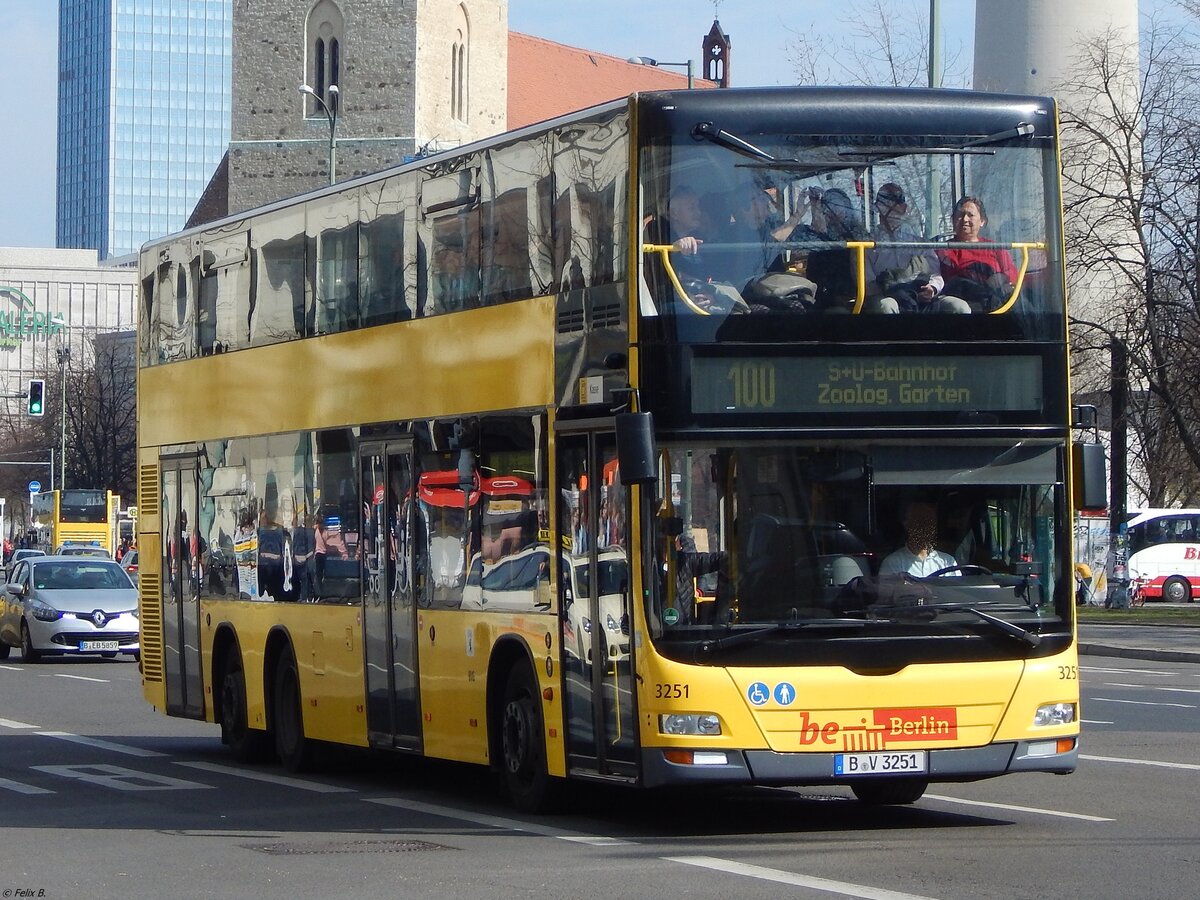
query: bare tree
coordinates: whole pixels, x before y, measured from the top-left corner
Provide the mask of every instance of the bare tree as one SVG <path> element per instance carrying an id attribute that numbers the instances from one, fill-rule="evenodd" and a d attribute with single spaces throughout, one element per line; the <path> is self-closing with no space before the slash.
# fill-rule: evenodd
<path id="1" fill-rule="evenodd" d="M 848 0 L 836 23 L 814 24 L 801 32 L 791 29 L 794 36 L 788 45 L 788 54 L 799 84 L 885 85 L 907 87 L 922 86 L 928 84 L 929 26 L 927 5 L 911 0 L 900 2 L 881 0 Z M 966 81 L 965 70 L 960 62 L 961 54 L 956 47 L 943 54 L 941 80 L 946 86 L 963 86 Z"/>
<path id="2" fill-rule="evenodd" d="M 73 486 L 112 490 L 129 503 L 136 494 L 136 398 L 132 341 L 114 340 L 112 335 L 102 335 L 88 348 L 83 364 L 67 373 L 67 484 Z"/>
<path id="3" fill-rule="evenodd" d="M 1200 59 L 1183 32 L 1152 27 L 1143 33 L 1141 55 L 1113 33 L 1101 34 L 1080 48 L 1062 111 L 1068 276 L 1073 295 L 1072 324 L 1079 387 L 1103 390 L 1113 377 L 1104 366 L 1108 348 L 1116 341 L 1123 343 L 1129 363 L 1131 477 L 1150 506 L 1193 505 L 1200 497 L 1200 383 L 1196 361 L 1200 348 L 1200 294 L 1197 290 L 1200 254 L 1200 179 L 1194 163 L 1200 149 Z"/>

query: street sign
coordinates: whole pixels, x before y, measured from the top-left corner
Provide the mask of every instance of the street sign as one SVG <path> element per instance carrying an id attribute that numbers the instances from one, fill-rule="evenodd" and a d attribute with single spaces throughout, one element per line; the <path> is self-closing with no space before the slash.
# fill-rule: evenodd
<path id="1" fill-rule="evenodd" d="M 28 487 L 28 492 L 31 494 L 35 494 L 40 492 L 41 488 L 41 482 L 34 480 L 29 482 Z"/>

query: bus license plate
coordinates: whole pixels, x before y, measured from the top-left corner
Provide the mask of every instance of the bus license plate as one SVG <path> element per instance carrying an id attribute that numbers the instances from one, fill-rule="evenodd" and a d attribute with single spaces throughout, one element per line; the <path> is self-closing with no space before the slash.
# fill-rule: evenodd
<path id="1" fill-rule="evenodd" d="M 120 648 L 117 640 L 85 640 L 79 642 L 79 647 L 80 651 L 116 651 Z"/>
<path id="2" fill-rule="evenodd" d="M 927 772 L 927 751 L 904 751 L 902 752 L 872 752 L 835 754 L 834 766 L 836 775 L 843 776 L 882 774 L 918 774 Z"/>

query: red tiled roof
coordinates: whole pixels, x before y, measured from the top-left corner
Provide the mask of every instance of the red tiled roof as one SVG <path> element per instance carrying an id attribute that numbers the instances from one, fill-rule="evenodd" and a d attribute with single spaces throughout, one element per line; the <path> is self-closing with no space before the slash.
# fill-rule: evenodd
<path id="1" fill-rule="evenodd" d="M 510 31 L 508 41 L 508 85 L 507 126 L 510 130 L 640 91 L 686 89 L 687 77 L 684 71 L 630 63 L 624 59 L 553 42 L 544 39 Z M 697 75 L 694 79 L 695 87 L 710 88 L 716 86 Z"/>

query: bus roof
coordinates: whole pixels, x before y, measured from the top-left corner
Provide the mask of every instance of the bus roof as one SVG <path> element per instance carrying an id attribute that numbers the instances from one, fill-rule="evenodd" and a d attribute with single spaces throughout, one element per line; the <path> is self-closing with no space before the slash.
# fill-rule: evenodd
<path id="1" fill-rule="evenodd" d="M 1185 515 L 1200 516 L 1200 509 L 1190 508 L 1173 509 L 1169 508 L 1148 508 L 1140 510 L 1131 510 L 1129 519 L 1126 524 L 1130 527 L 1167 516 L 1176 516 Z"/>

